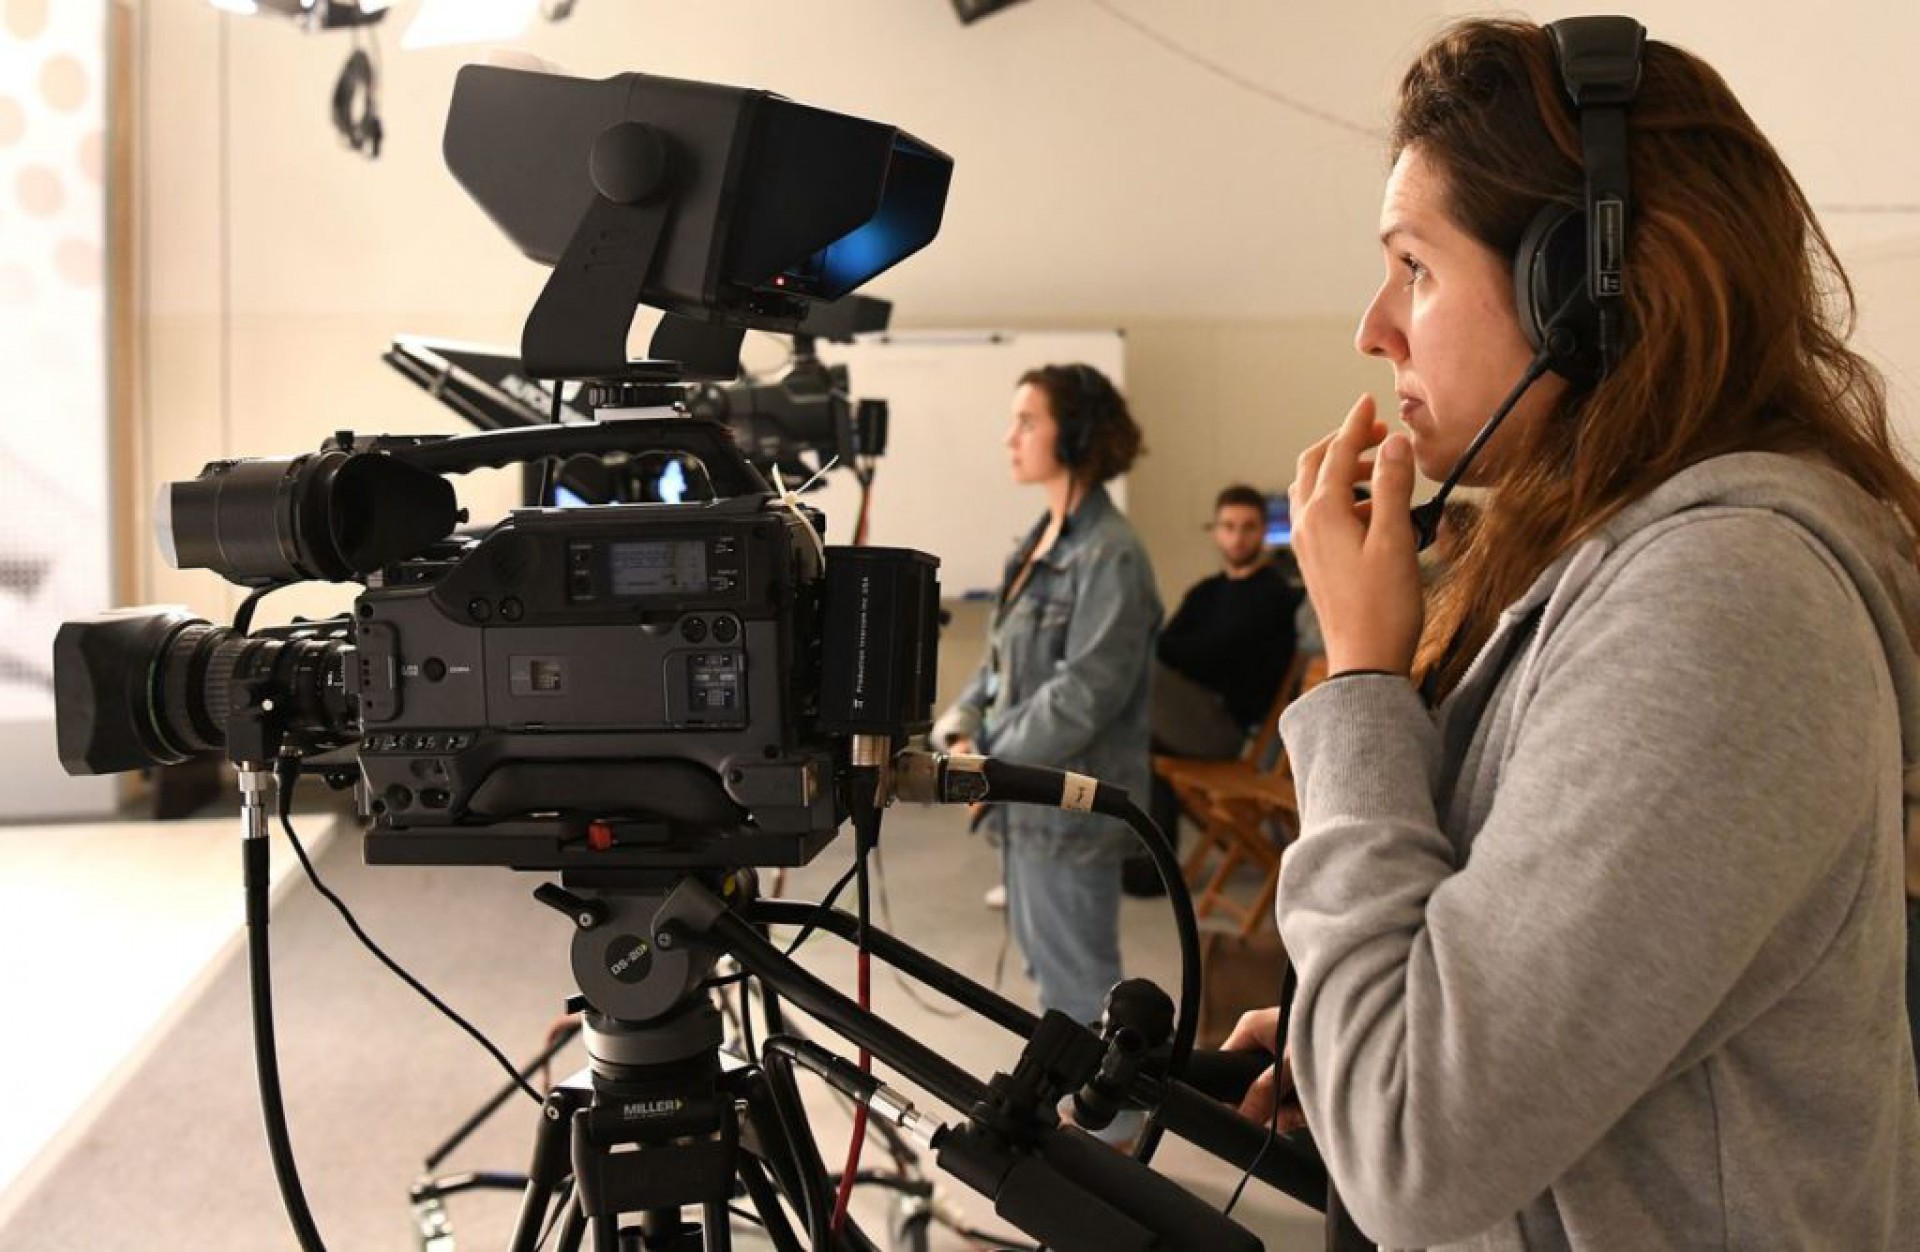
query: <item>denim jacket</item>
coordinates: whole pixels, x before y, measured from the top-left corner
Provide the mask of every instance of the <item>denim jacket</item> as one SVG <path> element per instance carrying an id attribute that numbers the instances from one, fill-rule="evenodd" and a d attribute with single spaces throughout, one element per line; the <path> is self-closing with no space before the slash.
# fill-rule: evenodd
<path id="1" fill-rule="evenodd" d="M 1036 560 L 1025 584 L 1009 601 L 1005 592 L 1044 529 L 1045 519 L 1038 522 L 1007 563 L 1000 605 L 990 621 L 987 658 L 933 732 L 936 745 L 958 737 L 972 737 L 977 751 L 1011 761 L 1079 772 L 1125 788 L 1144 806 L 1150 780 L 1148 676 L 1162 609 L 1149 558 L 1130 524 L 1097 485 L 1075 509 L 1050 551 Z M 1112 818 L 1029 805 L 1001 805 L 989 811 L 989 833 L 1019 842 L 1023 850 L 1078 863 L 1118 861 L 1138 848 L 1127 826 Z"/>

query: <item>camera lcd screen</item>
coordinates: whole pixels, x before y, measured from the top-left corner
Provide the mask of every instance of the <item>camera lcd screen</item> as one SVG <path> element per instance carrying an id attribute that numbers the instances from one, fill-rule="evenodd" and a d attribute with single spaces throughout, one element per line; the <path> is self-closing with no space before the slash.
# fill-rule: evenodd
<path id="1" fill-rule="evenodd" d="M 680 593 L 704 594 L 708 589 L 706 542 L 703 538 L 681 540 L 615 542 L 608 545 L 611 592 L 616 597 L 649 596 Z"/>

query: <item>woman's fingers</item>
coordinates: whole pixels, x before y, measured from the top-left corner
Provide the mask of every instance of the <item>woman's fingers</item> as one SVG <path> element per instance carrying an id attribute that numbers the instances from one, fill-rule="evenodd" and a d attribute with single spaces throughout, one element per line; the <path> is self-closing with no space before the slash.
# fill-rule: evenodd
<path id="1" fill-rule="evenodd" d="M 1315 464 L 1315 482 L 1310 494 L 1319 490 L 1349 492 L 1358 478 L 1357 465 L 1363 453 L 1384 437 L 1385 427 L 1376 418 L 1374 397 L 1368 392 L 1357 399 L 1339 428 L 1325 444 Z"/>
<path id="2" fill-rule="evenodd" d="M 1263 1124 L 1272 1120 L 1278 1096 L 1276 1085 L 1276 1072 L 1274 1067 L 1269 1067 L 1251 1085 L 1244 1096 L 1238 1110 L 1243 1117 L 1253 1122 Z"/>
<path id="3" fill-rule="evenodd" d="M 1395 434 L 1384 442 L 1369 468 L 1369 496 L 1374 505 L 1374 515 L 1391 519 L 1391 525 L 1368 528 L 1368 546 L 1373 547 L 1388 544 L 1403 546 L 1412 541 L 1412 526 L 1409 518 L 1414 476 L 1410 443 L 1405 435 Z"/>
<path id="4" fill-rule="evenodd" d="M 1222 1045 L 1223 1050 L 1232 1051 L 1250 1050 L 1272 1052 L 1275 1046 L 1279 1009 L 1271 1007 L 1243 1013 Z"/>

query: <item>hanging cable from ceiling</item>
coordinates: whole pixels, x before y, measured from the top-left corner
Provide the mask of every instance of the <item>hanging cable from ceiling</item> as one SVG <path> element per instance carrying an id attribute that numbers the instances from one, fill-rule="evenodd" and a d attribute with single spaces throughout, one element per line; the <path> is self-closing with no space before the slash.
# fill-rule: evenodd
<path id="1" fill-rule="evenodd" d="M 1303 116 L 1372 140 L 1385 139 L 1385 130 L 1366 126 L 1274 89 L 1173 40 L 1108 0 L 1085 0 L 1091 5 L 1173 55 L 1241 89 Z"/>

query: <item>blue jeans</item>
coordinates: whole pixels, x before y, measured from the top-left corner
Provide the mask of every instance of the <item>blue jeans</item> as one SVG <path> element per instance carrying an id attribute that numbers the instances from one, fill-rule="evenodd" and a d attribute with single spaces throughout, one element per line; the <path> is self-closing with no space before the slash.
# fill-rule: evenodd
<path id="1" fill-rule="evenodd" d="M 1098 1023 L 1106 992 L 1122 977 L 1119 938 L 1120 868 L 1118 863 L 1073 864 L 1043 854 L 1023 853 L 1017 836 L 1007 843 L 1005 858 L 1008 917 L 1029 976 L 1037 983 L 1042 1010 L 1057 1009 L 1080 1023 Z"/>

